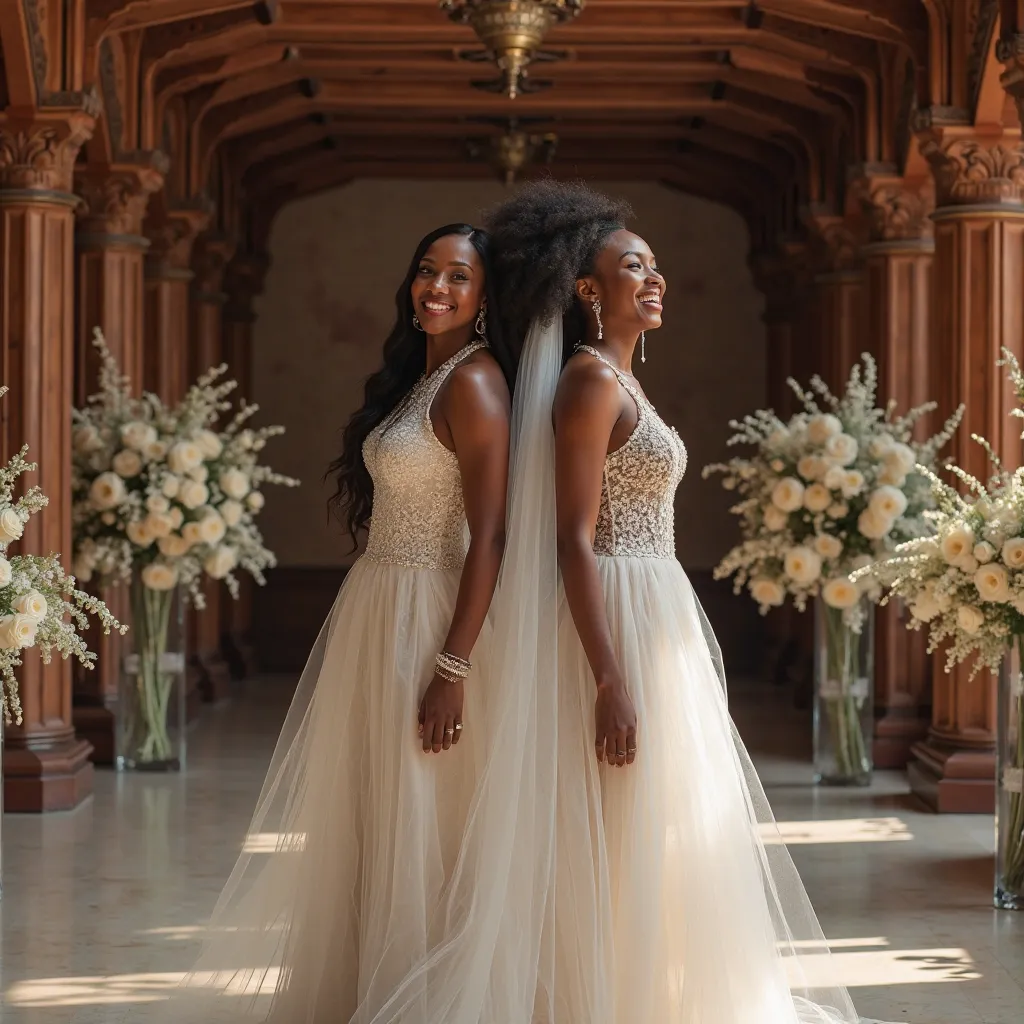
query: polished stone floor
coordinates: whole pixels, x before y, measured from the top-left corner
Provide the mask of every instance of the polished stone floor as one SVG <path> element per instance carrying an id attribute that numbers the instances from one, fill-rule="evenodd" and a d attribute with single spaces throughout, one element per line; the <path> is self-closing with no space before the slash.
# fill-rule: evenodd
<path id="1" fill-rule="evenodd" d="M 190 735 L 190 765 L 182 777 L 121 776 L 98 772 L 94 797 L 75 812 L 41 817 L 6 815 L 3 821 L 3 898 L 0 902 L 0 984 L 3 1024 L 100 1024 L 147 1020 L 147 1012 L 190 963 L 201 927 L 237 854 L 287 700 L 288 680 L 264 679 L 233 701 L 205 711 Z M 732 705 L 854 1000 L 863 1016 L 914 1024 L 1019 1024 L 1024 1018 L 1024 915 L 991 910 L 992 822 L 988 817 L 934 816 L 914 804 L 901 774 L 883 773 L 869 791 L 818 790 L 811 787 L 809 767 L 795 756 L 807 727 L 778 693 L 751 686 L 733 688 Z"/>

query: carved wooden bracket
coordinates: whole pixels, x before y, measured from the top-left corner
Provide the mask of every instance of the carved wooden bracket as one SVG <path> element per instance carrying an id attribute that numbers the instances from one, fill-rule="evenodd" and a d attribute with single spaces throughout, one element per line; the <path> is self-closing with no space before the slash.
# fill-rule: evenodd
<path id="1" fill-rule="evenodd" d="M 209 225 L 212 215 L 212 204 L 207 201 L 199 201 L 185 206 L 172 207 L 157 218 L 147 219 L 145 226 L 146 234 L 150 241 L 150 248 L 147 254 L 147 275 L 157 277 L 169 271 L 178 275 L 191 273 L 192 251 L 195 240 Z"/>
<path id="2" fill-rule="evenodd" d="M 864 241 L 862 224 L 852 217 L 820 213 L 809 213 L 803 218 L 809 233 L 810 261 L 816 273 L 825 274 L 851 272 L 861 268 L 860 250 Z"/>
<path id="3" fill-rule="evenodd" d="M 227 265 L 223 281 L 223 288 L 229 297 L 224 311 L 225 317 L 246 322 L 254 319 L 252 304 L 255 297 L 263 292 L 266 275 L 270 265 L 270 256 L 263 252 L 242 252 L 235 255 Z"/>
<path id="4" fill-rule="evenodd" d="M 225 272 L 228 264 L 235 250 L 236 243 L 221 233 L 211 231 L 203 235 L 198 239 L 193 253 L 192 268 L 195 273 L 195 281 L 197 292 L 201 295 L 214 296 L 222 293 Z"/>
<path id="5" fill-rule="evenodd" d="M 876 176 L 870 175 L 855 180 L 849 186 L 849 196 L 857 205 L 866 227 L 869 242 L 889 242 L 927 239 L 933 235 L 930 216 L 934 208 L 934 185 L 929 181 L 911 182 L 896 176 Z"/>

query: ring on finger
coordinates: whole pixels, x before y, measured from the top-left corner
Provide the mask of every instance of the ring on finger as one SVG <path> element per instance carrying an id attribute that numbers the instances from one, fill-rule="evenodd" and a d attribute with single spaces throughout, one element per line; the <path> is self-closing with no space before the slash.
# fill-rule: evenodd
<path id="1" fill-rule="evenodd" d="M 463 730 L 463 723 L 460 721 L 455 723 L 454 728 L 454 732 L 459 732 Z"/>

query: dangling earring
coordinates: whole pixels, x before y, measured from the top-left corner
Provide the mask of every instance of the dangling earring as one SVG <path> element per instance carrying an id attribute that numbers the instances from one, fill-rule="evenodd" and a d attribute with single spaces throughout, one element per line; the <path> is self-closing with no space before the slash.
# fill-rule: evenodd
<path id="1" fill-rule="evenodd" d="M 598 340 L 603 340 L 603 325 L 601 319 L 601 305 L 600 300 L 595 298 L 593 301 L 593 308 L 598 327 Z"/>
<path id="2" fill-rule="evenodd" d="M 481 305 L 475 325 L 475 332 L 485 344 L 487 340 L 486 327 L 486 303 Z"/>
<path id="3" fill-rule="evenodd" d="M 417 316 L 415 314 L 412 319 L 413 325 L 418 331 L 425 331 L 421 324 Z"/>
<path id="4" fill-rule="evenodd" d="M 646 362 L 645 353 L 645 332 L 641 332 L 641 362 L 644 363 Z"/>

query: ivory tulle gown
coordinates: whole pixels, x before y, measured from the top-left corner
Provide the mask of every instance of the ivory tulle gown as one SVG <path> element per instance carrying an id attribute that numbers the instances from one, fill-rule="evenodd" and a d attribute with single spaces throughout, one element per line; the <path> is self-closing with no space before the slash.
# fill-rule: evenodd
<path id="1" fill-rule="evenodd" d="M 473 651 L 474 671 L 467 681 L 463 736 L 457 746 L 439 755 L 423 754 L 416 732 L 418 705 L 451 622 L 465 554 L 466 523 L 458 461 L 436 438 L 429 417 L 431 404 L 451 370 L 482 345 L 473 343 L 421 381 L 398 412 L 368 436 L 363 455 L 374 482 L 373 515 L 365 554 L 353 565 L 311 655 L 285 723 L 250 830 L 247 847 L 220 897 L 200 962 L 162 1010 L 166 1019 L 192 1024 L 252 1018 L 290 1024 L 341 1024 L 373 1017 L 399 981 L 439 938 L 437 907 L 454 866 L 483 753 L 484 733 L 480 680 L 489 626 Z"/>

